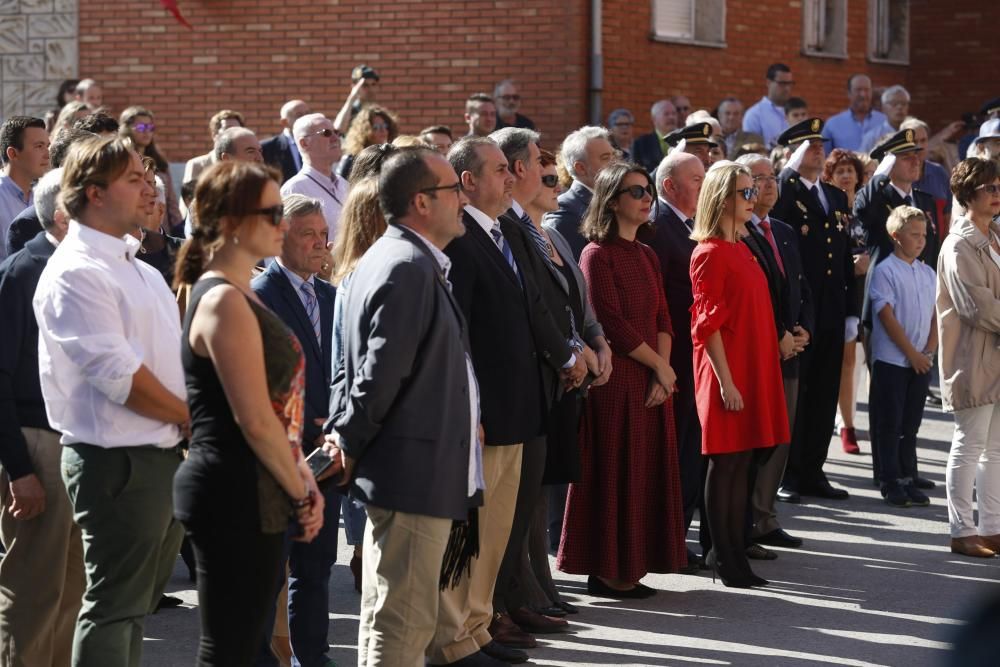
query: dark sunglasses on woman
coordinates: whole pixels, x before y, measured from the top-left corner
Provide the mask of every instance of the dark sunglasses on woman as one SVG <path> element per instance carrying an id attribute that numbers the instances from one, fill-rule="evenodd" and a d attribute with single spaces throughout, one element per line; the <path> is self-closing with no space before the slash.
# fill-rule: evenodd
<path id="1" fill-rule="evenodd" d="M 543 175 L 541 179 L 543 186 L 550 188 L 556 187 L 558 183 L 558 176 L 553 174 Z"/>
<path id="2" fill-rule="evenodd" d="M 644 187 L 639 185 L 635 185 L 619 190 L 615 196 L 627 193 L 635 200 L 642 200 L 644 196 L 648 194 L 651 197 L 655 197 L 652 185 L 648 185 Z"/>
<path id="3" fill-rule="evenodd" d="M 267 222 L 276 227 L 280 225 L 283 218 L 284 208 L 282 204 L 281 204 L 267 208 L 258 209 L 252 212 L 267 217 Z"/>
<path id="4" fill-rule="evenodd" d="M 750 201 L 756 198 L 759 194 L 759 189 L 755 187 L 736 190 L 737 194 L 739 194 L 743 197 L 745 201 Z"/>

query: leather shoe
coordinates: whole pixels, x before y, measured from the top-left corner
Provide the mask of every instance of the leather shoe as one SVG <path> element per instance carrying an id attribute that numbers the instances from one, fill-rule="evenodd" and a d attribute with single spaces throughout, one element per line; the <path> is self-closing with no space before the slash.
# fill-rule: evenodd
<path id="1" fill-rule="evenodd" d="M 650 596 L 647 590 L 644 590 L 638 586 L 634 586 L 630 589 L 626 590 L 621 590 L 615 589 L 609 586 L 596 576 L 589 575 L 587 585 L 588 593 L 593 596 L 610 598 L 615 599 L 642 599 Z"/>
<path id="2" fill-rule="evenodd" d="M 926 490 L 931 490 L 936 488 L 936 483 L 928 479 L 920 477 L 915 477 L 913 480 L 913 485 L 919 489 Z"/>
<path id="3" fill-rule="evenodd" d="M 994 534 L 996 535 L 979 536 L 979 540 L 986 548 L 1000 554 L 1000 534 Z"/>
<path id="4" fill-rule="evenodd" d="M 510 619 L 525 632 L 540 634 L 548 634 L 564 632 L 568 629 L 568 622 L 560 618 L 552 618 L 538 613 L 527 607 L 511 610 L 509 612 Z"/>
<path id="5" fill-rule="evenodd" d="M 803 539 L 791 535 L 782 529 L 778 528 L 755 539 L 757 543 L 770 546 L 775 546 L 793 548 L 797 548 L 803 545 Z"/>
<path id="6" fill-rule="evenodd" d="M 759 544 L 754 543 L 745 549 L 747 558 L 755 560 L 776 560 L 779 556 L 774 552 L 769 550 Z"/>
<path id="7" fill-rule="evenodd" d="M 534 609 L 541 615 L 555 618 L 563 618 L 569 613 L 561 607 L 556 605 L 550 605 L 550 606 Z"/>
<path id="8" fill-rule="evenodd" d="M 486 651 L 484 647 L 476 652 L 457 661 L 446 664 L 455 667 L 504 667 L 509 664 L 517 664 L 513 661 L 500 659 L 490 655 Z M 520 652 L 524 656 L 523 660 L 516 661 L 517 663 L 527 661 L 527 655 Z M 491 642 L 487 646 L 494 645 L 496 642 Z"/>
<path id="9" fill-rule="evenodd" d="M 849 493 L 844 489 L 833 487 L 829 482 L 825 482 L 802 488 L 799 492 L 804 495 L 836 500 L 845 500 L 849 498 Z"/>
<path id="10" fill-rule="evenodd" d="M 579 613 L 579 609 L 575 606 L 561 599 L 556 602 L 556 606 L 557 606 L 567 613 L 571 615 Z"/>
<path id="11" fill-rule="evenodd" d="M 533 648 L 537 646 L 536 640 L 529 634 L 525 632 L 513 622 L 511 618 L 506 614 L 496 613 L 488 629 L 488 631 L 493 640 L 507 647 L 516 648 Z"/>
<path id="12" fill-rule="evenodd" d="M 782 502 L 794 504 L 802 503 L 800 493 L 788 487 L 781 486 L 776 493 L 777 500 Z"/>
<path id="13" fill-rule="evenodd" d="M 528 654 L 523 651 L 503 645 L 495 640 L 488 643 L 480 649 L 480 653 L 485 655 L 490 658 L 509 664 L 518 664 L 527 662 L 528 658 Z"/>
<path id="14" fill-rule="evenodd" d="M 985 558 L 991 558 L 995 557 L 997 552 L 987 546 L 982 539 L 978 536 L 973 535 L 968 537 L 951 539 L 951 552 L 972 557 Z"/>

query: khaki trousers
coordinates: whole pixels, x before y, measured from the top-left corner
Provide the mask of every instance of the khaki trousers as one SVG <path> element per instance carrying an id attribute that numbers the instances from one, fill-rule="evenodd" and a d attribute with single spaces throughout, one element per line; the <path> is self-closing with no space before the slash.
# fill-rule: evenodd
<path id="1" fill-rule="evenodd" d="M 505 446 L 489 446 L 484 448 L 483 464 L 485 485 L 484 504 L 479 510 L 479 531 L 480 549 L 479 556 L 471 563 L 471 574 L 463 578 L 457 586 L 441 592 L 437 626 L 432 648 L 428 655 L 431 664 L 445 664 L 457 661 L 478 651 L 492 639 L 488 631 L 493 614 L 493 597 L 496 580 L 511 531 L 521 474 L 522 444 Z"/>
<path id="2" fill-rule="evenodd" d="M 362 587 L 358 647 L 358 667 L 424 667 L 425 654 L 433 638 L 438 611 L 438 593 L 442 562 L 449 538 L 452 520 L 388 510 L 367 505 L 368 519 L 365 527 L 362 568 Z"/>
<path id="3" fill-rule="evenodd" d="M 45 494 L 45 510 L 30 520 L 16 520 L 8 510 L 12 500 L 7 472 L 0 472 L 0 535 L 7 552 L 0 563 L 0 664 L 4 667 L 68 667 L 71 660 L 74 629 L 85 586 L 83 552 L 80 529 L 73 522 L 72 509 L 60 472 L 61 447 L 58 434 L 44 429 L 22 428 L 31 462 Z"/>

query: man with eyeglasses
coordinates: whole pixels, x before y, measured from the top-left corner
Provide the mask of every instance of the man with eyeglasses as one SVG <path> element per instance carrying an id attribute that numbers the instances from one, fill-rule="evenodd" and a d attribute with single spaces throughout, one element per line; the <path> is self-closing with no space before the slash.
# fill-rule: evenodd
<path id="1" fill-rule="evenodd" d="M 323 214 L 328 226 L 330 240 L 335 238 L 343 205 L 346 200 L 348 189 L 347 182 L 333 171 L 342 154 L 340 136 L 329 119 L 320 112 L 303 116 L 295 122 L 292 132 L 302 158 L 303 165 L 300 171 L 281 187 L 282 197 L 295 193 L 317 199 L 321 202 Z"/>
<path id="2" fill-rule="evenodd" d="M 609 131 L 612 144 L 620 153 L 622 159 L 626 161 L 631 160 L 631 151 L 633 140 L 633 131 L 635 120 L 633 114 L 627 109 L 623 108 L 619 108 L 612 111 L 608 117 L 607 126 Z"/>
<path id="3" fill-rule="evenodd" d="M 795 83 L 791 70 L 786 64 L 774 63 L 769 66 L 766 73 L 767 92 L 759 101 L 748 109 L 744 115 L 742 125 L 744 131 L 754 133 L 763 137 L 765 145 L 770 149 L 776 145 L 778 136 L 788 127 L 785 114 L 784 106 L 790 97 Z"/>
<path id="4" fill-rule="evenodd" d="M 839 500 L 849 498 L 846 490 L 832 486 L 823 471 L 831 439 L 838 400 L 844 341 L 852 329 L 856 338 L 859 317 L 855 296 L 854 266 L 847 229 L 848 211 L 846 194 L 832 185 L 820 181 L 826 157 L 823 148 L 823 121 L 814 117 L 789 128 L 778 137 L 779 145 L 793 147 L 795 151 L 779 175 L 779 197 L 772 214 L 797 230 L 799 249 L 815 306 L 815 321 L 810 343 L 803 354 L 796 420 L 788 463 L 777 499 L 787 502 L 800 502 L 801 494 Z"/>
<path id="5" fill-rule="evenodd" d="M 497 84 L 494 90 L 494 99 L 497 111 L 496 130 L 506 127 L 513 127 L 534 130 L 536 126 L 531 119 L 519 113 L 521 99 L 515 82 L 511 79 L 506 79 Z"/>
<path id="6" fill-rule="evenodd" d="M 421 130 L 419 137 L 421 141 L 443 156 L 447 156 L 447 154 L 453 144 L 453 136 L 450 128 L 443 125 L 430 126 Z"/>

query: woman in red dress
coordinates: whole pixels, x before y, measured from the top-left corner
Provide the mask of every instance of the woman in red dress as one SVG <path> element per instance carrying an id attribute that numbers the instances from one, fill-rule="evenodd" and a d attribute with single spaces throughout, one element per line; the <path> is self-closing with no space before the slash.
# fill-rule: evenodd
<path id="1" fill-rule="evenodd" d="M 707 173 L 701 189 L 692 237 L 699 242 L 692 255 L 690 269 L 694 300 L 692 308 L 696 402 L 702 429 L 702 452 L 710 457 L 705 492 L 706 513 L 714 545 L 706 560 L 726 586 L 744 588 L 768 583 L 753 573 L 745 554 L 745 525 L 748 473 L 754 449 L 767 448 L 790 441 L 777 342 L 774 332 L 774 319 L 766 276 L 747 246 L 739 241 L 737 229 L 750 220 L 757 192 L 748 168 L 731 162 L 716 165 Z"/>
<path id="2" fill-rule="evenodd" d="M 652 181 L 642 168 L 632 164 L 615 164 L 603 170 L 596 180 L 594 196 L 581 230 L 591 242 L 582 252 L 580 262 L 588 287 L 588 296 L 613 351 L 614 371 L 606 385 L 591 388 L 580 430 L 581 480 L 570 485 L 557 565 L 564 572 L 587 575 L 590 594 L 616 598 L 639 598 L 653 595 L 656 591 L 637 582 L 649 572 L 672 573 L 687 563 L 672 400 L 676 376 L 669 363 L 672 332 L 657 257 L 649 247 L 636 240 L 636 232 L 647 225 L 654 192 Z"/>

